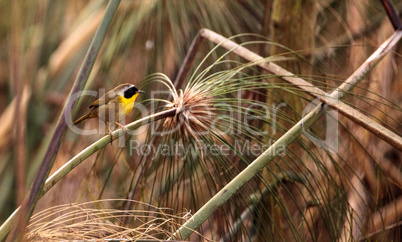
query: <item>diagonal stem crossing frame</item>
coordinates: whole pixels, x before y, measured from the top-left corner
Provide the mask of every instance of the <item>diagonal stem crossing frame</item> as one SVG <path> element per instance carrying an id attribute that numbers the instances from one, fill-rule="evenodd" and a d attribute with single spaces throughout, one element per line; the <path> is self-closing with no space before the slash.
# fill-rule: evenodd
<path id="1" fill-rule="evenodd" d="M 276 151 L 280 151 L 284 147 L 288 146 L 309 127 L 323 115 L 327 112 L 329 106 L 339 108 L 337 100 L 341 99 L 373 69 L 376 65 L 399 41 L 402 37 L 402 31 L 397 31 L 387 40 L 341 85 L 329 95 L 324 92 L 325 95 L 317 97 L 324 101 L 318 105 L 280 138 L 271 146 L 241 172 L 214 196 L 185 223 L 176 231 L 170 239 L 179 239 L 186 240 L 203 222 L 207 220 L 212 213 L 222 205 L 240 188 L 251 179 L 259 172 L 274 158 L 278 155 Z M 229 43 L 229 46 L 233 45 L 233 48 L 226 46 L 229 49 L 243 57 L 241 53 L 250 52 L 257 59 L 252 61 L 260 61 L 261 57 L 214 32 L 209 30 L 203 29 L 201 34 L 210 40 L 223 46 L 225 42 Z M 321 90 L 313 86 L 309 83 L 300 78 L 286 75 L 289 82 L 296 78 L 298 82 L 308 84 L 308 86 L 300 86 L 302 87 L 314 90 L 319 93 Z M 278 72 L 288 72 L 273 63 L 264 63 L 265 68 Z"/>

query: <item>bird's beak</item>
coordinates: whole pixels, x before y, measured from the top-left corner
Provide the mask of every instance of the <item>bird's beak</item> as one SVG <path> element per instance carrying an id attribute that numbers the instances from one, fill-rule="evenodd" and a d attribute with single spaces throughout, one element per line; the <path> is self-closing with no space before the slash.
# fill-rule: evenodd
<path id="1" fill-rule="evenodd" d="M 144 91 L 140 90 L 138 90 L 138 93 L 144 93 Z"/>

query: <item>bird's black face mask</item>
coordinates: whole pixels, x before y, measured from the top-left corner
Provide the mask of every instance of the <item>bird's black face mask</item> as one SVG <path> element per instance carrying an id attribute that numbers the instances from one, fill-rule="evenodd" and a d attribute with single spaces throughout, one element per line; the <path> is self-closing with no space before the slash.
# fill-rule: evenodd
<path id="1" fill-rule="evenodd" d="M 128 89 L 124 91 L 124 97 L 128 99 L 130 98 L 137 93 L 138 93 L 138 88 L 134 86 L 132 87 L 131 87 Z"/>

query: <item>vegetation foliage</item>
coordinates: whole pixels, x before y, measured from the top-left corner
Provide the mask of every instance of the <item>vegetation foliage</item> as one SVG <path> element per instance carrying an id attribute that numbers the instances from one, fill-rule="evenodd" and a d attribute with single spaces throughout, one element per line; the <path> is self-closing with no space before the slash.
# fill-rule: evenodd
<path id="1" fill-rule="evenodd" d="M 146 92 L 125 122 L 129 128 L 125 134 L 120 130 L 115 132 L 118 139 L 110 143 L 97 120 L 86 122 L 80 129 L 97 129 L 96 135 L 84 135 L 68 129 L 63 137 L 50 175 L 71 160 L 79 161 L 67 171 L 39 201 L 27 229 L 26 239 L 32 241 L 44 239 L 153 239 L 182 238 L 178 229 L 215 196 L 225 193 L 224 188 L 256 160 L 315 107 L 317 93 L 313 94 L 286 81 L 287 76 L 272 73 L 261 67 L 261 63 L 274 63 L 328 93 L 336 89 L 389 37 L 395 32 L 380 2 L 359 0 L 347 1 L 316 0 L 190 1 L 179 0 L 165 1 L 121 1 L 84 90 L 109 90 L 122 83 L 131 82 Z M 363 123 L 358 123 L 330 108 L 327 113 L 300 136 L 295 136 L 290 145 L 275 147 L 275 158 L 242 186 L 192 233 L 189 240 L 261 241 L 272 240 L 294 241 L 363 240 L 396 241 L 401 238 L 402 194 L 401 149 L 387 141 L 382 134 L 369 132 Z M 0 87 L 0 135 L 0 223 L 4 222 L 29 193 L 29 187 L 39 167 L 88 48 L 106 10 L 107 1 L 22 1 L 0 1 Z M 347 90 L 343 102 L 390 131 L 401 141 L 402 131 L 402 71 L 401 45 L 400 41 L 356 87 Z M 226 37 L 264 58 L 259 61 L 250 61 L 240 57 L 236 49 L 225 49 L 221 42 L 206 38 L 199 43 L 193 41 L 203 27 Z M 78 107 L 71 112 L 74 120 L 96 97 L 87 95 L 78 100 Z M 178 79 L 183 67 L 188 74 Z M 395 3 L 396 10 L 402 11 L 401 3 Z"/>

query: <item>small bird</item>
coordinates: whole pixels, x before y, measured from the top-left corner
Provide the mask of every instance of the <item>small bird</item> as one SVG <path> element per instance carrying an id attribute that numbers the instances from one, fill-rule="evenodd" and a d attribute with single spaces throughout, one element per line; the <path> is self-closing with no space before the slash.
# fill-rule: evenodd
<path id="1" fill-rule="evenodd" d="M 127 84 L 122 84 L 116 87 L 112 90 L 108 92 L 90 105 L 88 108 L 92 110 L 78 119 L 73 123 L 76 125 L 85 120 L 92 118 L 98 118 L 104 122 L 107 126 L 109 130 L 109 134 L 113 137 L 111 138 L 114 139 L 112 132 L 109 126 L 109 123 L 116 123 L 119 127 L 126 128 L 119 123 L 119 122 L 126 117 L 127 114 L 133 109 L 135 101 L 139 93 L 145 93 L 139 89 L 133 84 L 125 83 Z"/>

